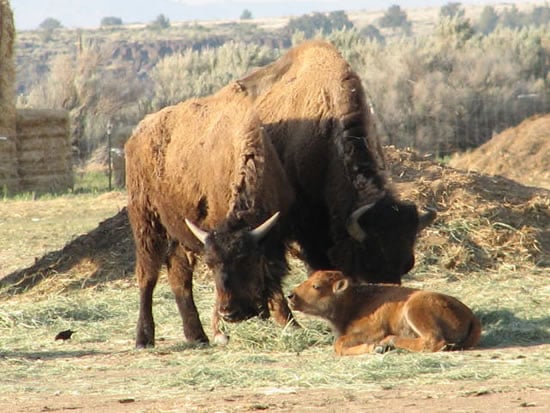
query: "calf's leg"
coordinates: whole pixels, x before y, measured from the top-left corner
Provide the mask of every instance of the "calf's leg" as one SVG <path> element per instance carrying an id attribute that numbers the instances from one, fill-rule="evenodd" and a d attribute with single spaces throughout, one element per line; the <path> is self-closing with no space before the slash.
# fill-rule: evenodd
<path id="1" fill-rule="evenodd" d="M 391 335 L 384 338 L 378 345 L 384 348 L 388 347 L 393 348 L 399 348 L 417 352 L 427 351 L 428 352 L 436 352 L 445 349 L 447 343 L 443 340 L 437 339 L 431 335 L 420 337 L 407 337 Z"/>
<path id="2" fill-rule="evenodd" d="M 373 352 L 380 337 L 371 338 L 367 332 L 359 334 L 352 334 L 342 335 L 337 338 L 334 344 L 334 349 L 337 355 L 356 355 Z"/>

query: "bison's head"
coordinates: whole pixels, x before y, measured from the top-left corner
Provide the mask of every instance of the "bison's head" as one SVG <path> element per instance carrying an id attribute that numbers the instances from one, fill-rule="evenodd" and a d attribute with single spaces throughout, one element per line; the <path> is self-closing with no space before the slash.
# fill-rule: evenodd
<path id="1" fill-rule="evenodd" d="M 186 220 L 187 225 L 191 231 L 204 245 L 204 254 L 205 262 L 212 271 L 215 279 L 216 291 L 216 308 L 220 316 L 227 321 L 234 322 L 241 321 L 258 315 L 264 318 L 269 317 L 268 302 L 270 291 L 268 284 L 269 280 L 270 262 L 266 255 L 265 239 L 277 221 L 279 214 L 278 212 L 254 229 L 244 228 L 242 224 L 237 226 L 226 224 L 211 232 L 204 231 L 191 222 Z"/>
<path id="2" fill-rule="evenodd" d="M 390 197 L 386 197 L 373 204 L 363 206 L 354 211 L 348 219 L 347 230 L 353 241 L 352 249 L 354 253 L 352 259 L 344 269 L 346 273 L 356 278 L 374 282 L 381 282 L 400 283 L 401 276 L 411 270 L 414 264 L 414 247 L 417 236 L 420 231 L 432 223 L 436 215 L 434 211 L 419 214 L 416 206 L 412 203 L 400 202 Z"/>

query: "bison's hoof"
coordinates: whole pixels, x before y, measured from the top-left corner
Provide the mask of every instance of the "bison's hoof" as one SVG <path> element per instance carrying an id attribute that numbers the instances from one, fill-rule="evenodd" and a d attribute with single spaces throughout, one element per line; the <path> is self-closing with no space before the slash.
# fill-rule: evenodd
<path id="1" fill-rule="evenodd" d="M 138 350 L 150 348 L 154 348 L 154 343 L 136 343 L 135 348 Z"/>
<path id="2" fill-rule="evenodd" d="M 215 335 L 214 339 L 214 343 L 217 345 L 219 345 L 224 346 L 228 344 L 229 340 L 229 336 L 226 335 L 221 333 L 219 333 Z"/>

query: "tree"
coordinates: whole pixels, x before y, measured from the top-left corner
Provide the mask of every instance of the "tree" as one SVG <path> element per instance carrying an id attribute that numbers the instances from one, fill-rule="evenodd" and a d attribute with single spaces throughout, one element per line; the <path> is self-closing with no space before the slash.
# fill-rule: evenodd
<path id="1" fill-rule="evenodd" d="M 518 10 L 516 6 L 512 5 L 511 7 L 507 7 L 503 10 L 501 15 L 499 19 L 499 23 L 503 26 L 508 28 L 515 29 L 523 26 L 526 20 L 526 16 Z"/>
<path id="2" fill-rule="evenodd" d="M 45 31 L 50 31 L 50 32 L 56 29 L 62 28 L 62 25 L 59 20 L 56 19 L 51 17 L 49 17 L 40 23 L 39 28 Z"/>
<path id="3" fill-rule="evenodd" d="M 249 20 L 253 19 L 253 16 L 251 11 L 247 9 L 244 9 L 241 14 L 240 19 L 241 20 Z"/>
<path id="4" fill-rule="evenodd" d="M 371 40 L 374 40 L 381 43 L 384 43 L 385 39 L 381 32 L 380 31 L 376 26 L 372 25 L 368 25 L 359 31 L 360 35 Z"/>
<path id="5" fill-rule="evenodd" d="M 291 34 L 299 31 L 304 33 L 305 38 L 312 38 L 316 33 L 320 33 L 324 35 L 328 35 L 334 30 L 340 30 L 344 28 L 349 28 L 353 27 L 353 23 L 348 18 L 345 12 L 341 11 L 330 12 L 328 15 L 319 12 L 315 12 L 309 15 L 304 15 L 297 18 L 292 18 L 286 26 L 286 30 Z"/>
<path id="6" fill-rule="evenodd" d="M 409 20 L 405 11 L 401 9 L 400 5 L 391 5 L 380 20 L 380 26 L 388 28 L 401 28 L 404 32 L 409 33 L 411 29 L 411 24 Z"/>
<path id="7" fill-rule="evenodd" d="M 453 18 L 464 18 L 465 14 L 465 10 L 464 9 L 459 2 L 450 2 L 440 8 L 440 18 L 446 18 L 444 17 Z"/>
<path id="8" fill-rule="evenodd" d="M 162 30 L 170 27 L 170 20 L 163 14 L 159 14 L 156 19 L 147 26 L 150 28 L 156 30 Z"/>
<path id="9" fill-rule="evenodd" d="M 334 30 L 350 29 L 353 27 L 353 23 L 349 19 L 346 13 L 340 10 L 341 11 L 334 11 L 327 14 L 331 24 L 331 31 Z"/>
<path id="10" fill-rule="evenodd" d="M 100 25 L 101 27 L 114 26 L 119 26 L 123 24 L 122 19 L 118 17 L 109 16 L 101 19 Z"/>
<path id="11" fill-rule="evenodd" d="M 492 6 L 485 6 L 481 13 L 477 27 L 480 32 L 486 35 L 490 33 L 494 30 L 498 23 L 499 17 L 495 10 Z"/>
<path id="12" fill-rule="evenodd" d="M 537 26 L 543 26 L 550 23 L 550 8 L 547 3 L 545 6 L 540 6 L 534 7 L 531 13 L 531 23 Z"/>

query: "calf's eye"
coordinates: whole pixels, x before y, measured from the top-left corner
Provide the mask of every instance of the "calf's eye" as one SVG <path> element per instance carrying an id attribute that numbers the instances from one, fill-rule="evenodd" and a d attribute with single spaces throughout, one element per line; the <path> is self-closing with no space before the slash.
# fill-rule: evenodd
<path id="1" fill-rule="evenodd" d="M 320 290 L 321 287 L 319 285 L 315 284 L 314 283 L 312 287 L 316 290 Z"/>

